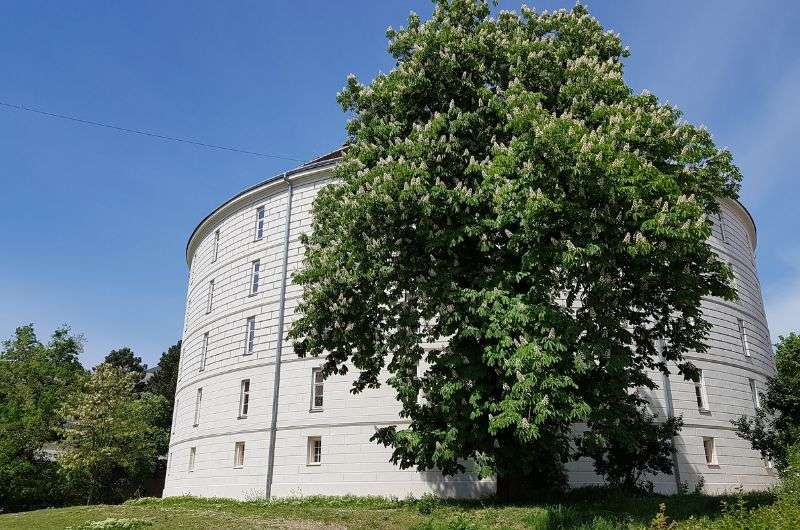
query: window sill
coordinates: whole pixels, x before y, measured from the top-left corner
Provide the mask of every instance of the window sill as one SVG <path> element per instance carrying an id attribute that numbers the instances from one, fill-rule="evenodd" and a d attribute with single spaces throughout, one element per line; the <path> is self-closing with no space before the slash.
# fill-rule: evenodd
<path id="1" fill-rule="evenodd" d="M 245 352 L 241 355 L 244 357 L 247 357 L 252 355 L 255 352 Z"/>
<path id="2" fill-rule="evenodd" d="M 720 465 L 717 463 L 709 463 L 711 464 L 707 464 L 707 467 L 711 469 L 720 469 Z"/>
<path id="3" fill-rule="evenodd" d="M 309 411 L 309 413 L 317 413 L 322 412 L 325 410 L 322 408 L 310 408 Z"/>
<path id="4" fill-rule="evenodd" d="M 233 469 L 243 469 L 243 465 L 238 465 L 240 466 L 233 466 Z"/>
<path id="5" fill-rule="evenodd" d="M 309 467 L 316 467 L 321 466 L 321 462 L 310 462 L 306 464 L 308 468 Z"/>
<path id="6" fill-rule="evenodd" d="M 700 414 L 709 415 L 711 414 L 711 410 L 707 408 L 699 408 L 698 411 Z"/>
<path id="7" fill-rule="evenodd" d="M 241 415 L 237 416 L 238 421 L 239 420 L 243 420 L 247 419 L 248 416 L 246 415 Z"/>
<path id="8" fill-rule="evenodd" d="M 199 425 L 200 424 L 196 423 L 194 424 L 193 425 L 194 429 L 195 428 L 199 426 Z"/>

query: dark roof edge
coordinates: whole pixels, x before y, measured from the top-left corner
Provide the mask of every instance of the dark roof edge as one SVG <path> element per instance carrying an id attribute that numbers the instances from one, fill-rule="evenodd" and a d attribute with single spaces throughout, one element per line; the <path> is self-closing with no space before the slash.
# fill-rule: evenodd
<path id="1" fill-rule="evenodd" d="M 215 214 L 240 197 L 248 193 L 261 187 L 295 174 L 331 165 L 335 165 L 341 158 L 341 148 L 325 155 L 317 158 L 309 162 L 273 176 L 265 180 L 243 190 L 219 205 L 201 220 L 194 229 L 187 240 L 185 250 L 187 265 L 190 265 L 189 247 L 194 237 L 207 220 L 214 216 Z"/>

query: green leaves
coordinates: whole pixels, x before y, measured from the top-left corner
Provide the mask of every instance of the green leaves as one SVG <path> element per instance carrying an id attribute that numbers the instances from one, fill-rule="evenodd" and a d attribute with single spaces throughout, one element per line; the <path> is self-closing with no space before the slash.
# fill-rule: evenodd
<path id="1" fill-rule="evenodd" d="M 648 93 L 633 94 L 624 81 L 622 61 L 628 54 L 617 34 L 607 31 L 580 5 L 571 11 L 503 13 L 492 19 L 486 1 L 441 0 L 428 22 L 412 14 L 406 27 L 387 32 L 396 67 L 365 85 L 351 75 L 337 99 L 350 114 L 348 147 L 334 184 L 320 192 L 315 203 L 312 233 L 305 238 L 305 268 L 293 279 L 305 288 L 298 319 L 289 330 L 298 354 L 325 356 L 325 375 L 358 370 L 354 393 L 378 386 L 384 369 L 411 426 L 381 430 L 374 440 L 394 448 L 394 461 L 403 466 L 457 472 L 471 458 L 487 473 L 537 474 L 559 483 L 574 421 L 608 425 L 610 404 L 624 400 L 631 386 L 655 387 L 646 370 L 667 368 L 655 356 L 655 341 L 666 340 L 665 358 L 682 366 L 686 351 L 704 351 L 709 326 L 698 309 L 703 296 L 733 297 L 726 271 L 706 242 L 712 228 L 706 216 L 719 210 L 717 201 L 736 196 L 741 177 L 728 152 L 717 149 L 707 131 L 680 121 L 680 112 Z"/>

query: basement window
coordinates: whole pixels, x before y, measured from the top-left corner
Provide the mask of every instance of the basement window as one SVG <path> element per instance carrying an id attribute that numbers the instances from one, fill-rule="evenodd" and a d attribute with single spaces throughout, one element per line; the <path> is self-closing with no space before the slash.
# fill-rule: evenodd
<path id="1" fill-rule="evenodd" d="M 241 441 L 235 443 L 234 468 L 242 468 L 244 464 L 245 452 L 245 442 Z"/>
<path id="2" fill-rule="evenodd" d="M 321 465 L 322 459 L 322 446 L 321 437 L 309 437 L 307 444 L 307 465 L 312 466 L 317 465 Z"/>

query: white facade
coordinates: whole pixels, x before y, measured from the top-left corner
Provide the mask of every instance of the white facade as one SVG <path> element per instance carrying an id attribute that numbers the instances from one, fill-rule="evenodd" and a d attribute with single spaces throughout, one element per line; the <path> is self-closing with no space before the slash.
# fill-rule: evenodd
<path id="1" fill-rule="evenodd" d="M 183 342 L 164 496 L 185 495 L 254 498 L 272 496 L 323 494 L 421 495 L 428 492 L 469 498 L 493 493 L 494 483 L 467 475 L 444 478 L 439 473 L 401 470 L 388 462 L 391 451 L 368 441 L 378 426 L 404 423 L 398 416 L 399 406 L 388 386 L 353 396 L 349 391 L 353 375 L 331 377 L 319 387 L 313 372 L 322 359 L 297 357 L 285 337 L 302 290 L 290 280 L 303 261 L 299 235 L 310 229 L 312 200 L 331 177 L 336 157 L 321 159 L 254 187 L 227 201 L 199 224 L 186 247 L 190 273 Z M 732 303 L 709 298 L 703 306 L 713 325 L 708 354 L 688 357 L 704 372 L 700 391 L 704 410 L 698 407 L 695 385 L 673 375 L 666 386 L 660 374 L 653 375 L 662 387 L 648 398 L 663 418 L 671 411 L 684 417 L 685 425 L 677 442 L 680 480 L 692 487 L 702 475 L 708 491 L 763 488 L 775 482 L 774 472 L 733 431 L 729 420 L 754 412 L 753 386 L 762 391 L 775 370 L 754 256 L 756 227 L 740 203 L 726 200 L 710 244 L 734 268 L 740 300 Z M 575 486 L 600 483 L 588 460 L 570 466 L 570 482 Z M 654 482 L 661 491 L 676 491 L 676 476 L 658 476 Z M 275 375 L 279 372 L 278 399 L 274 408 Z"/>

